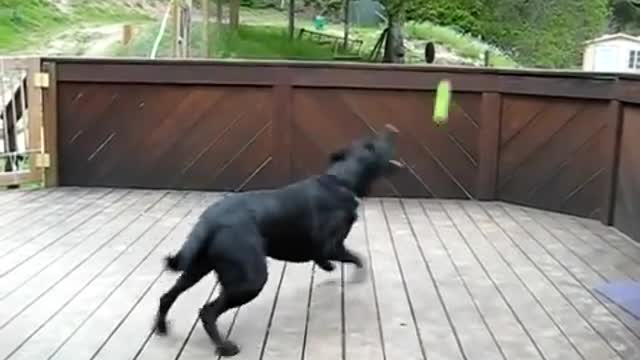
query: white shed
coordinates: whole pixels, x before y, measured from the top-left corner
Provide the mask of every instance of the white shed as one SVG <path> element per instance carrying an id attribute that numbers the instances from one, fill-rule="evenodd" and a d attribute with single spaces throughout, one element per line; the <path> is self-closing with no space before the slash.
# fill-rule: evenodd
<path id="1" fill-rule="evenodd" d="M 640 72 L 640 38 L 622 33 L 616 33 L 602 36 L 593 40 L 587 41 L 583 56 L 583 70 L 588 71 L 615 72 Z"/>

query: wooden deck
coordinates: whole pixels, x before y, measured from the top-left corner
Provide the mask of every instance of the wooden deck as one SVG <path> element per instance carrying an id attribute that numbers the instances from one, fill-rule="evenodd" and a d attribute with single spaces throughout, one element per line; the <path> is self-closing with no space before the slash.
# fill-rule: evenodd
<path id="1" fill-rule="evenodd" d="M 593 287 L 612 279 L 640 279 L 640 248 L 618 232 L 592 221 L 505 204 L 461 201 L 370 199 L 363 202 L 361 217 L 347 243 L 369 257 L 370 274 L 366 283 L 350 283 L 351 267 L 331 273 L 315 270 L 311 264 L 288 264 L 270 261 L 270 279 L 263 293 L 254 302 L 221 318 L 221 325 L 243 349 L 236 359 L 450 360 L 605 359 L 640 359 L 640 322 L 594 292 Z M 169 316 L 172 327 L 170 336 L 163 338 L 151 335 L 150 326 L 161 293 L 168 289 L 177 276 L 162 271 L 161 257 L 179 247 L 203 206 L 223 196 L 215 193 L 83 188 L 59 188 L 26 192 L 0 192 L 0 359 L 213 359 L 215 351 L 197 320 L 197 310 L 217 292 L 213 273 L 177 300 Z"/>

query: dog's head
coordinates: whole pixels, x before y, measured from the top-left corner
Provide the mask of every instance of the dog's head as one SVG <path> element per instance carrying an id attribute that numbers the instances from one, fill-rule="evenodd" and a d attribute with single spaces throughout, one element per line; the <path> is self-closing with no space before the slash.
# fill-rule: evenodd
<path id="1" fill-rule="evenodd" d="M 395 152 L 395 142 L 398 132 L 396 128 L 389 124 L 387 124 L 383 133 L 370 137 L 356 140 L 347 147 L 336 151 L 330 155 L 330 161 L 331 163 L 327 173 L 336 176 L 354 192 L 357 196 L 361 197 L 367 195 L 372 184 L 381 177 L 391 174 L 396 169 L 404 167 L 400 162 L 393 159 Z"/>

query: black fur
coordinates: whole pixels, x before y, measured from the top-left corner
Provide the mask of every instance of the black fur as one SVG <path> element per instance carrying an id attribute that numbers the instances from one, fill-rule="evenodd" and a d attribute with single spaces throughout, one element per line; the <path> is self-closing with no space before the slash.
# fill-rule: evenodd
<path id="1" fill-rule="evenodd" d="M 201 216 L 178 253 L 165 258 L 166 268 L 182 272 L 175 285 L 161 297 L 155 325 L 156 332 L 163 334 L 167 331 L 166 318 L 168 311 L 178 296 L 196 283 L 212 270 L 216 272 L 221 285 L 221 292 L 218 298 L 200 309 L 200 318 L 206 331 L 215 344 L 219 355 L 232 356 L 239 352 L 237 345 L 221 337 L 216 324 L 218 317 L 226 311 L 250 302 L 260 293 L 268 277 L 266 257 L 293 262 L 314 261 L 322 270 L 331 271 L 336 267 L 331 261 L 351 263 L 360 268 L 364 267 L 361 257 L 345 247 L 344 242 L 357 216 L 358 198 L 367 195 L 373 182 L 393 169 L 394 137 L 397 130 L 389 126 L 387 131 L 381 135 L 355 141 L 348 147 L 330 155 L 331 165 L 325 173 L 308 178 L 278 189 L 247 192 L 231 195 L 207 208 Z"/>
<path id="2" fill-rule="evenodd" d="M 176 256 L 169 256 L 165 257 L 165 267 L 175 272 L 180 271 L 179 269 L 178 260 Z"/>

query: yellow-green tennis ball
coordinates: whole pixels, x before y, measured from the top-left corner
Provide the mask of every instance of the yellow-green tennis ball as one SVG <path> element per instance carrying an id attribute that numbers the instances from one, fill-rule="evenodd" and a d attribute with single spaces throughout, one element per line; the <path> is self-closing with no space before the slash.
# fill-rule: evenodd
<path id="1" fill-rule="evenodd" d="M 436 125 L 440 126 L 444 124 L 448 121 L 448 117 L 451 97 L 451 85 L 449 81 L 445 79 L 440 81 L 437 88 L 434 106 L 433 120 Z"/>

